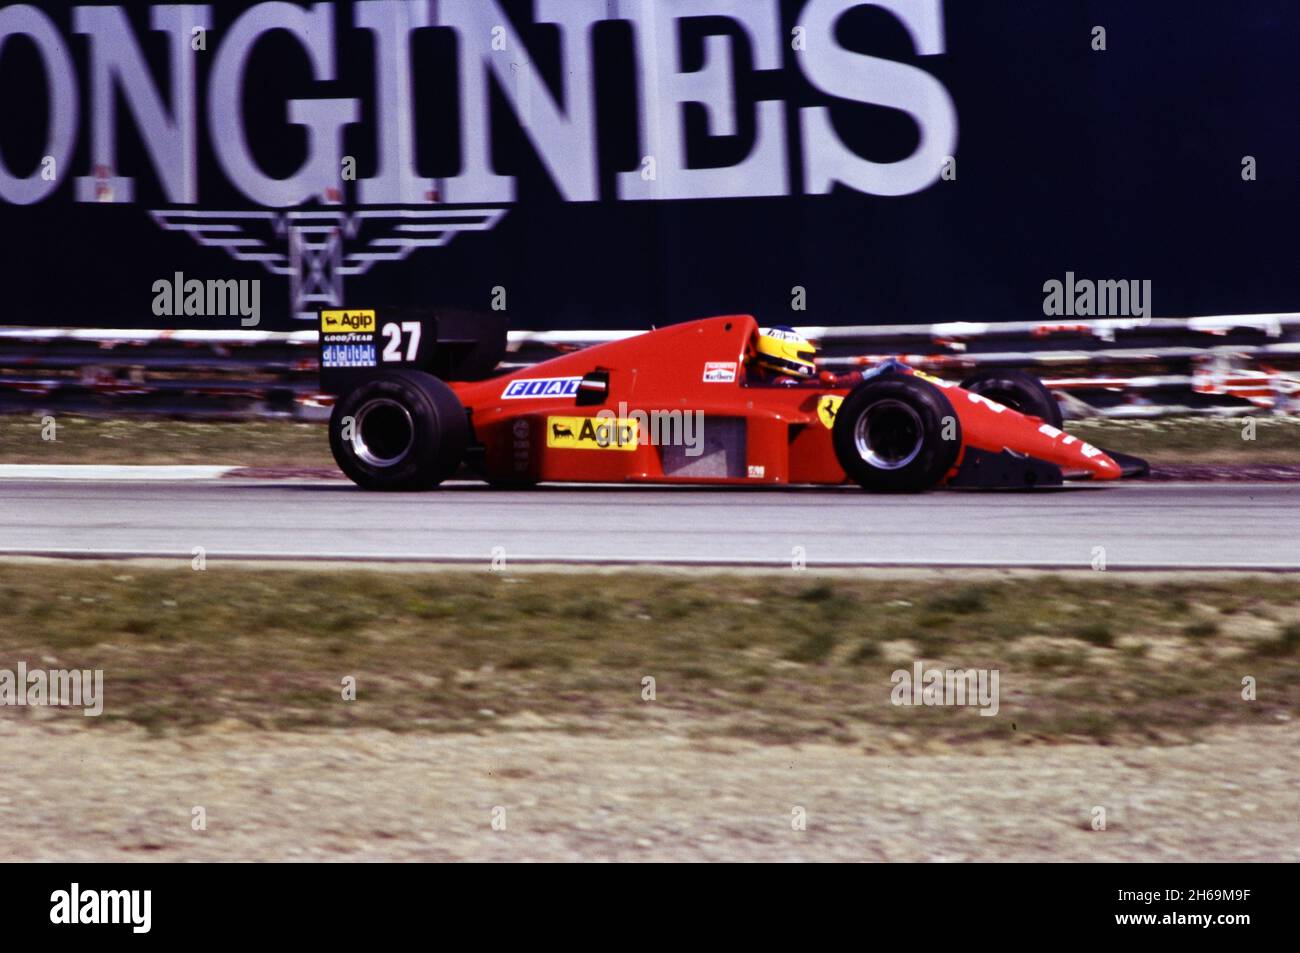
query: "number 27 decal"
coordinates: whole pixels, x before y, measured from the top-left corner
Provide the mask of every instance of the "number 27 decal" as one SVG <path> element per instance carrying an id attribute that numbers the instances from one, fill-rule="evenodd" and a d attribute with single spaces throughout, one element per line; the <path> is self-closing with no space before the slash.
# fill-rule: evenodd
<path id="1" fill-rule="evenodd" d="M 400 362 L 410 363 L 415 361 L 418 353 L 421 334 L 421 324 L 417 322 L 386 323 L 382 328 L 382 334 L 388 342 L 382 353 L 382 360 L 387 363 Z M 404 336 L 406 340 L 405 354 L 403 357 L 402 348 Z"/>

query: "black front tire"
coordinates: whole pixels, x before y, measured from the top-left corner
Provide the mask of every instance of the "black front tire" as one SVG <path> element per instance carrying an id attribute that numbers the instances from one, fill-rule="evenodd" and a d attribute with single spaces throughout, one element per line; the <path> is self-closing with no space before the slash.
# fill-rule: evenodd
<path id="1" fill-rule="evenodd" d="M 450 387 L 434 376 L 418 371 L 392 371 L 372 378 L 337 400 L 330 421 L 330 448 L 340 469 L 358 486 L 373 491 L 415 491 L 431 489 L 453 475 L 462 463 L 470 435 L 466 411 Z"/>
<path id="2" fill-rule="evenodd" d="M 948 399 L 939 386 L 906 373 L 886 373 L 863 382 L 844 401 L 837 413 L 831 437 L 838 461 L 850 479 L 872 492 L 917 493 L 936 487 L 955 466 L 962 444 L 960 423 Z"/>
<path id="3" fill-rule="evenodd" d="M 1059 429 L 1063 429 L 1063 414 L 1059 404 L 1040 379 L 1033 375 L 1017 370 L 990 370 L 976 373 L 961 383 L 962 388 L 999 403 L 1022 414 L 1036 417 Z"/>

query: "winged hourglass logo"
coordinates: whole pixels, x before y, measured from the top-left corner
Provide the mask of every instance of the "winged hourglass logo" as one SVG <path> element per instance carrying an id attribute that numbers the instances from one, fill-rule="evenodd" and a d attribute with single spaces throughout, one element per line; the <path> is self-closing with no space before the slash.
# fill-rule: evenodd
<path id="1" fill-rule="evenodd" d="M 345 306 L 344 279 L 366 274 L 376 263 L 406 260 L 417 249 L 447 246 L 460 232 L 492 230 L 509 209 L 440 206 L 436 208 L 376 209 L 349 212 L 342 210 L 240 211 L 206 211 L 190 209 L 152 210 L 150 214 L 165 230 L 188 233 L 200 246 L 222 248 L 237 261 L 261 263 L 269 273 L 290 278 L 291 309 L 298 318 L 312 318 L 320 308 Z"/>

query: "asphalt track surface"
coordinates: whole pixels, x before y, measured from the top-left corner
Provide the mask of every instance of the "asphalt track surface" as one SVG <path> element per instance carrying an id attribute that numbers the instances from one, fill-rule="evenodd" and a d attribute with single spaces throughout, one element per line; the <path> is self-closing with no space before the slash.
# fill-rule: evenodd
<path id="1" fill-rule="evenodd" d="M 452 484 L 430 494 L 370 495 L 342 482 L 272 482 L 223 479 L 174 482 L 0 481 L 0 554 L 78 557 L 190 557 L 201 546 L 208 558 L 460 562 L 489 566 L 494 554 L 510 563 L 671 564 L 790 566 L 797 556 L 815 566 L 934 566 L 1091 568 L 1102 546 L 1107 569 L 1300 569 L 1300 484 L 1156 484 L 1088 485 L 1028 493 L 947 492 L 905 497 L 873 496 L 851 488 L 745 489 L 546 487 L 524 492 L 493 490 L 478 484 Z"/>

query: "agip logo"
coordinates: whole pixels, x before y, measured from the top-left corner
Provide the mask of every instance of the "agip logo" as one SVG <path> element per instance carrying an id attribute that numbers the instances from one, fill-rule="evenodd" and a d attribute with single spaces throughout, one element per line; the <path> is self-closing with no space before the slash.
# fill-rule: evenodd
<path id="1" fill-rule="evenodd" d="M 639 446 L 639 422 L 631 419 L 617 419 L 553 416 L 547 418 L 547 447 L 552 449 L 634 451 Z"/>
<path id="2" fill-rule="evenodd" d="M 321 332 L 327 334 L 345 334 L 350 333 L 373 334 L 376 328 L 376 314 L 374 310 L 351 311 L 326 310 L 321 313 Z"/>

